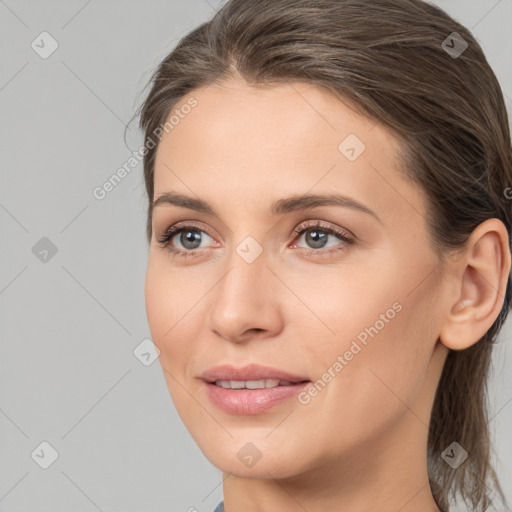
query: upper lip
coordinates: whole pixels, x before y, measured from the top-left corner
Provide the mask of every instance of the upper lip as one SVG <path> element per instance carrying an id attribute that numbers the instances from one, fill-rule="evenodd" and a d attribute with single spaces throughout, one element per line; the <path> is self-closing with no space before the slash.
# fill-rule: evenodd
<path id="1" fill-rule="evenodd" d="M 212 367 L 207 370 L 200 375 L 201 379 L 211 383 L 220 380 L 247 381 L 255 380 L 274 379 L 293 382 L 300 382 L 310 380 L 305 377 L 299 376 L 280 369 L 253 363 L 239 368 L 233 366 L 228 364 L 224 364 Z"/>

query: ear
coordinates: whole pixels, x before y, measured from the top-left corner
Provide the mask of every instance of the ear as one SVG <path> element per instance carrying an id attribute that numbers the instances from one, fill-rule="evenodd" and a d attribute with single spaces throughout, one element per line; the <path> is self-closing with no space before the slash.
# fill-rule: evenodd
<path id="1" fill-rule="evenodd" d="M 507 284 L 510 275 L 511 261 L 508 233 L 504 224 L 499 219 L 493 218 L 480 223 L 469 237 L 466 250 L 449 264 L 453 265 L 451 277 L 454 291 L 448 303 L 448 309 L 444 318 L 440 334 L 440 340 L 448 349 L 459 350 L 465 349 L 479 341 L 492 325 L 498 316 L 504 303 Z"/>

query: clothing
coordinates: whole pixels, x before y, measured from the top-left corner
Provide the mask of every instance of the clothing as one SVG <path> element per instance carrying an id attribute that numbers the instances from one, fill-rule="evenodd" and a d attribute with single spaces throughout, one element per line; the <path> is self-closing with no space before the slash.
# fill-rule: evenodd
<path id="1" fill-rule="evenodd" d="M 213 512 L 224 512 L 224 504 L 222 500 L 217 506 Z"/>

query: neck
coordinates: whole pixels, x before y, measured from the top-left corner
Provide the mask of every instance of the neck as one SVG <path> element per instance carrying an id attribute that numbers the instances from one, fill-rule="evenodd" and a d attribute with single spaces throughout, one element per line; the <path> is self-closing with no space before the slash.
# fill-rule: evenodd
<path id="1" fill-rule="evenodd" d="M 321 512 L 328 510 L 348 512 L 442 512 L 436 505 L 429 484 L 426 459 L 427 427 L 410 411 L 405 409 L 400 426 L 395 425 L 385 433 L 376 436 L 363 447 L 358 446 L 334 460 L 330 460 L 317 464 L 298 475 L 280 478 L 281 469 L 263 471 L 254 478 L 243 478 L 230 474 L 224 474 L 223 492 L 225 512 L 294 512 L 300 510 L 311 512 Z"/>

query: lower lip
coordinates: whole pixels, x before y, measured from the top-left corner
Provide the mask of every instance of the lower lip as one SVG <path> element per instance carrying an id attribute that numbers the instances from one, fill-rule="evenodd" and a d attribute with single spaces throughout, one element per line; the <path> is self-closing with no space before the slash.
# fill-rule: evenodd
<path id="1" fill-rule="evenodd" d="M 233 414 L 248 415 L 260 414 L 265 412 L 274 406 L 295 396 L 301 392 L 310 382 L 304 382 L 293 385 L 278 386 L 273 388 L 249 389 L 227 389 L 217 385 L 203 381 L 206 387 L 206 391 L 211 401 L 220 409 L 227 413 Z"/>

